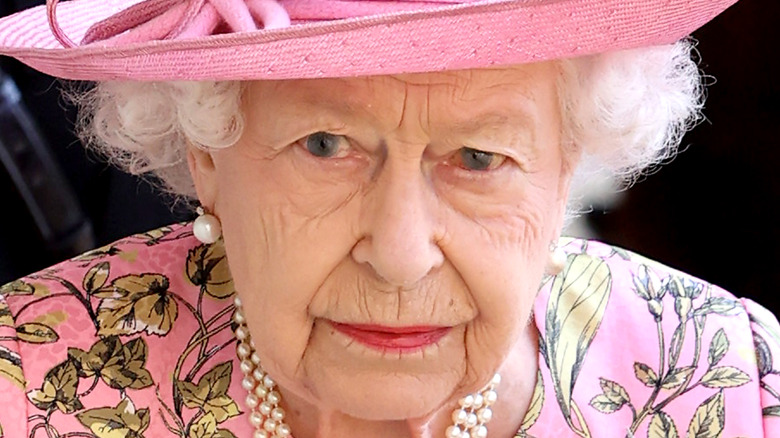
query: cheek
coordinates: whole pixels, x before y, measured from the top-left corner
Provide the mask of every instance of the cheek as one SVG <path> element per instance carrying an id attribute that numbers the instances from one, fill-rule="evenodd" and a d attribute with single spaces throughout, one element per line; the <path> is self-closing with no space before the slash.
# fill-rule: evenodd
<path id="1" fill-rule="evenodd" d="M 278 160 L 253 160 L 239 154 L 232 156 L 224 154 L 216 162 L 218 173 L 218 188 L 215 209 L 222 222 L 226 249 L 236 288 L 245 306 L 246 318 L 258 346 L 274 346 L 266 352 L 259 350 L 264 366 L 281 380 L 293 379 L 310 336 L 312 320 L 308 311 L 311 299 L 333 269 L 349 252 L 354 243 L 349 219 L 357 217 L 342 186 L 311 184 L 311 180 L 303 181 L 298 172 Z"/>
<path id="2" fill-rule="evenodd" d="M 446 239 L 441 243 L 447 258 L 461 275 L 468 288 L 477 310 L 477 316 L 469 326 L 466 335 L 467 358 L 471 372 L 467 380 L 485 381 L 495 369 L 496 364 L 502 361 L 527 329 L 534 302 L 546 267 L 549 243 L 556 232 L 554 225 L 560 213 L 556 179 L 551 177 L 547 182 L 539 178 L 515 192 L 514 203 L 485 203 L 484 207 L 470 207 L 476 214 L 467 216 L 461 211 L 454 210 L 449 214 Z"/>

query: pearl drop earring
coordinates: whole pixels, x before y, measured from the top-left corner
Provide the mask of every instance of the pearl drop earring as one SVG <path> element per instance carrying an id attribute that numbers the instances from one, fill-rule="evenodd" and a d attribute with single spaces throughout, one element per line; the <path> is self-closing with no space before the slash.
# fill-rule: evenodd
<path id="1" fill-rule="evenodd" d="M 217 217 L 206 212 L 202 206 L 200 206 L 196 209 L 198 216 L 193 223 L 193 232 L 196 239 L 205 244 L 211 244 L 217 241 L 221 236 L 221 223 Z"/>
<path id="2" fill-rule="evenodd" d="M 565 267 L 567 262 L 567 255 L 560 246 L 558 246 L 557 242 L 553 241 L 549 245 L 548 266 L 548 273 L 551 275 L 556 275 L 560 273 Z"/>

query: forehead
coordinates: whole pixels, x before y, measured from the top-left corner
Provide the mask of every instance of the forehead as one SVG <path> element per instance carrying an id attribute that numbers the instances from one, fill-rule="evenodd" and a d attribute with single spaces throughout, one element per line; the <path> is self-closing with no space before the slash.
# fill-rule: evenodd
<path id="1" fill-rule="evenodd" d="M 529 110 L 529 106 L 553 104 L 557 99 L 557 79 L 560 73 L 556 63 L 547 62 L 502 68 L 365 77 L 251 82 L 248 86 L 246 103 L 250 106 L 258 105 L 276 113 L 281 106 L 302 105 L 307 108 L 337 112 L 341 115 L 356 115 L 389 111 L 394 113 L 401 109 L 408 110 L 410 106 L 425 107 L 429 112 L 432 108 L 442 113 L 467 113 L 505 110 L 511 112 Z"/>

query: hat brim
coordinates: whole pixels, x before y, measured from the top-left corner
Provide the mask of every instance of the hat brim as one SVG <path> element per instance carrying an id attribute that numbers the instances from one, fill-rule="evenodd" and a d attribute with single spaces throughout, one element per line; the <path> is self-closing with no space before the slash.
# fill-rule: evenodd
<path id="1" fill-rule="evenodd" d="M 295 24 L 288 28 L 216 35 L 192 39 L 154 41 L 117 46 L 95 44 L 65 49 L 50 32 L 45 6 L 37 7 L 0 19 L 0 53 L 14 57 L 40 71 L 60 78 L 80 80 L 230 80 L 283 79 L 361 76 L 481 68 L 574 57 L 614 50 L 671 43 L 685 37 L 737 1 L 731 0 L 491 0 L 339 20 Z M 60 28 L 75 41 L 80 41 L 90 25 L 134 4 L 140 0 L 74 0 L 60 4 L 57 13 Z"/>

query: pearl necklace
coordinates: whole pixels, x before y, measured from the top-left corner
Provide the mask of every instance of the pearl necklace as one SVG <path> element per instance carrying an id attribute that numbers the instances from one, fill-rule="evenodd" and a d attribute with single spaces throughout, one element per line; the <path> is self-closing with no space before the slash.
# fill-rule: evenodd
<path id="1" fill-rule="evenodd" d="M 252 412 L 249 416 L 249 422 L 255 429 L 253 438 L 285 438 L 291 435 L 290 427 L 284 422 L 285 412 L 279 405 L 281 401 L 281 394 L 275 390 L 275 382 L 261 367 L 259 357 L 255 350 L 242 310 L 240 299 L 236 295 L 234 299 L 235 309 L 233 319 L 237 326 L 235 332 L 237 340 L 237 354 L 240 361 L 240 369 L 244 375 L 242 386 L 248 393 L 245 402 Z"/>
<path id="2" fill-rule="evenodd" d="M 281 401 L 281 394 L 275 390 L 276 383 L 263 369 L 244 317 L 241 300 L 236 296 L 234 300 L 235 308 L 233 320 L 237 326 L 235 334 L 238 341 L 236 349 L 243 375 L 242 386 L 248 393 L 245 402 L 250 411 L 249 422 L 256 429 L 252 438 L 287 438 L 291 436 L 290 427 L 284 422 L 285 412 L 279 405 Z M 453 424 L 446 429 L 445 438 L 486 438 L 488 433 L 486 425 L 492 418 L 492 406 L 498 398 L 495 388 L 500 382 L 500 374 L 495 374 L 489 383 L 476 394 L 469 394 L 459 400 L 459 407 L 452 412 Z"/>

